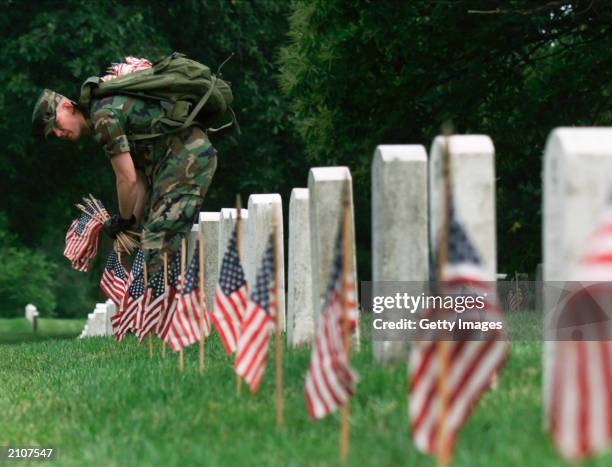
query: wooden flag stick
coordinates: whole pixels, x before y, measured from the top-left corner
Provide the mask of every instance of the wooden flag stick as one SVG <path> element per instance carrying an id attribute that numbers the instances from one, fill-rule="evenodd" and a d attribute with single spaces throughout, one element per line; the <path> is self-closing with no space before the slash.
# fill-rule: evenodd
<path id="1" fill-rule="evenodd" d="M 126 289 L 123 296 L 121 298 L 117 307 L 115 314 L 118 314 L 122 312 L 123 304 L 125 296 L 128 292 L 128 290 Z M 122 260 L 122 256 L 120 251 L 117 251 L 117 257 L 119 264 L 123 266 Z M 116 336 L 116 334 L 114 326 L 113 325 L 112 331 L 114 336 Z"/>
<path id="2" fill-rule="evenodd" d="M 148 282 L 148 268 L 145 260 L 143 263 L 144 286 L 143 309 L 143 322 L 144 320 L 144 313 L 146 310 L 146 302 Z M 147 337 L 148 341 L 148 347 L 149 359 L 153 359 L 153 355 L 152 338 L 151 332 L 150 330 Z"/>
<path id="3" fill-rule="evenodd" d="M 449 439 L 447 432 L 446 420 L 448 416 L 449 396 L 448 380 L 450 353 L 450 342 L 446 340 L 441 340 L 436 343 L 438 349 L 440 365 L 440 371 L 437 383 L 437 388 L 440 399 L 437 424 L 438 428 L 436 443 L 436 455 L 438 467 L 446 467 L 450 465 L 451 455 Z M 437 269 L 437 281 L 440 294 L 444 278 L 444 268 L 448 258 L 448 247 L 450 223 L 449 214 L 452 187 L 451 180 L 451 175 L 449 141 L 450 131 L 444 130 L 444 144 L 442 165 L 443 175 L 442 222 L 438 245 L 436 269 Z"/>
<path id="4" fill-rule="evenodd" d="M 240 229 L 241 221 L 241 216 L 242 204 L 240 195 L 238 194 L 236 197 L 236 208 L 237 212 L 236 227 L 236 245 L 237 253 L 240 260 L 241 240 L 241 227 Z M 237 395 L 240 396 L 241 394 L 242 380 L 238 374 L 236 374 L 236 387 Z"/>
<path id="5" fill-rule="evenodd" d="M 276 401 L 276 423 L 278 427 L 284 425 L 284 419 L 283 412 L 284 408 L 282 374 L 282 355 L 281 332 L 281 320 L 279 304 L 281 296 L 283 292 L 280 287 L 281 282 L 280 273 L 280 243 L 282 239 L 280 235 L 279 215 L 277 206 L 273 205 L 272 222 L 274 249 L 274 289 L 273 293 L 275 326 L 275 379 Z"/>
<path id="6" fill-rule="evenodd" d="M 518 281 L 518 273 L 519 272 L 515 271 L 515 293 L 517 297 L 518 295 L 519 290 Z"/>
<path id="7" fill-rule="evenodd" d="M 342 301 L 342 339 L 347 358 L 347 364 L 350 364 L 350 342 L 349 307 L 349 301 L 348 278 L 351 273 L 352 250 L 351 247 L 351 233 L 350 202 L 349 198 L 350 190 L 350 182 L 347 177 L 344 182 L 342 198 L 342 266 L 341 279 Z M 349 399 L 341 406 L 340 443 L 340 460 L 344 463 L 348 457 L 350 442 L 349 407 Z"/>
<path id="8" fill-rule="evenodd" d="M 86 209 L 83 205 L 79 204 L 74 205 L 81 211 L 97 221 L 102 224 L 103 224 L 105 220 L 100 217 L 97 213 L 93 213 Z"/>
<path id="9" fill-rule="evenodd" d="M 163 257 L 164 281 L 164 299 L 163 312 L 160 317 L 161 323 L 163 323 L 168 310 L 168 259 L 167 252 L 164 252 Z M 163 357 L 165 357 L 166 349 L 166 342 L 162 338 L 161 355 Z"/>
<path id="10" fill-rule="evenodd" d="M 108 212 L 106 210 L 96 198 L 90 193 L 89 192 L 88 198 L 83 198 L 86 202 L 91 203 L 104 217 L 108 218 L 109 216 Z"/>
<path id="11" fill-rule="evenodd" d="M 180 292 L 182 295 L 185 281 L 185 273 L 186 251 L 186 239 L 182 237 L 181 244 L 181 255 L 180 262 L 181 260 L 180 268 L 181 266 L 180 279 Z M 184 368 L 184 351 L 182 347 L 179 351 L 179 368 L 182 372 Z"/>
<path id="12" fill-rule="evenodd" d="M 204 240 L 205 242 L 202 226 L 200 223 L 200 229 L 198 237 L 199 245 L 199 302 L 201 313 L 201 336 L 199 346 L 199 371 L 202 376 L 204 369 L 204 361 L 205 357 L 204 352 L 205 328 L 205 316 L 206 312 L 205 295 L 204 289 L 205 285 L 205 263 Z"/>

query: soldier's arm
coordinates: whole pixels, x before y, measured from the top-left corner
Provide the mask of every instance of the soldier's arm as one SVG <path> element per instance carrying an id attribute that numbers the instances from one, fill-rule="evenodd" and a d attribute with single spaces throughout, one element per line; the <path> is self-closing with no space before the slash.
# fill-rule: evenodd
<path id="1" fill-rule="evenodd" d="M 145 176 L 142 172 L 137 170 L 136 172 L 137 176 L 136 195 L 136 201 L 134 209 L 134 214 L 139 224 L 142 218 L 146 200 L 148 188 L 147 180 Z"/>
<path id="2" fill-rule="evenodd" d="M 142 194 L 142 186 L 139 186 L 137 174 L 130 153 L 129 141 L 125 132 L 126 122 L 125 114 L 122 109 L 125 97 L 121 96 L 103 98 L 95 105 L 92 114 L 92 120 L 94 131 L 93 137 L 103 145 L 105 154 L 109 157 L 115 173 L 119 209 L 121 217 L 125 219 L 131 219 L 133 215 L 137 217 L 142 210 L 142 203 L 137 203 Z M 137 207 L 140 212 L 136 212 Z"/>
<path id="3" fill-rule="evenodd" d="M 137 179 L 137 174 L 129 151 L 112 156 L 110 160 L 116 177 L 116 186 L 118 198 L 118 204 L 121 217 L 125 219 L 130 219 L 135 213 L 135 209 L 138 196 Z"/>

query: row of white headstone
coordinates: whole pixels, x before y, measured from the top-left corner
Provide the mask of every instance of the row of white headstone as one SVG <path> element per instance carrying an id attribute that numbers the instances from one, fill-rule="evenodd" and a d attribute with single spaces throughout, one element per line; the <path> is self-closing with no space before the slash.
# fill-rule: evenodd
<path id="1" fill-rule="evenodd" d="M 442 182 L 441 164 L 444 139 L 438 136 L 433 142 L 429 157 L 423 145 L 381 145 L 376 148 L 372 163 L 372 281 L 425 281 L 429 279 L 430 245 L 436 245 L 436 235 L 442 214 L 440 209 Z M 544 280 L 564 280 L 573 268 L 610 192 L 612 177 L 612 128 L 557 128 L 550 133 L 545 150 L 543 182 L 543 226 Z M 287 300 L 286 327 L 288 343 L 292 347 L 313 341 L 316 320 L 324 299 L 333 256 L 334 241 L 341 218 L 343 181 L 352 177 L 347 167 L 310 168 L 307 188 L 292 189 L 289 205 L 288 236 L 288 267 Z M 497 267 L 495 192 L 495 152 L 492 139 L 485 135 L 452 135 L 448 142 L 455 209 L 472 242 L 481 255 L 484 270 L 495 280 Z M 277 194 L 252 194 L 248 200 L 248 209 L 241 210 L 241 256 L 248 282 L 252 284 L 272 227 L 272 211 L 277 209 L 282 227 L 281 197 Z M 202 212 L 192 230 L 188 245 L 191 256 L 201 229 L 205 239 L 205 270 L 207 306 L 212 309 L 221 260 L 237 216 L 236 209 L 224 209 L 219 212 Z M 374 359 L 382 363 L 406 359 L 408 349 L 404 342 L 373 342 Z M 280 313 L 284 321 L 285 305 L 284 296 L 279 299 Z M 350 195 L 351 216 L 354 220 L 352 189 Z M 352 274 L 357 285 L 357 272 L 355 268 Z"/>
<path id="2" fill-rule="evenodd" d="M 278 299 L 279 314 L 282 326 L 286 329 L 288 342 L 293 346 L 310 342 L 313 338 L 316 316 L 313 310 L 319 310 L 323 304 L 332 264 L 334 243 L 340 224 L 342 205 L 342 192 L 345 179 L 351 180 L 350 170 L 345 167 L 322 167 L 309 170 L 308 188 L 296 188 L 292 191 L 289 206 L 289 232 L 288 285 L 284 285 L 284 241 L 280 249 L 280 262 L 282 283 L 279 288 L 287 292 Z M 282 200 L 280 194 L 251 194 L 248 199 L 248 209 L 242 210 L 240 255 L 248 284 L 253 284 L 272 229 L 273 214 L 276 210 L 281 236 L 283 232 Z M 193 226 L 188 243 L 188 259 L 193 254 L 199 233 L 203 232 L 205 247 L 205 288 L 208 310 L 213 308 L 215 288 L 218 281 L 222 258 L 237 217 L 237 210 L 225 208 L 218 212 L 201 212 L 199 218 L 199 223 Z M 353 213 L 352 190 L 349 195 L 352 217 Z M 353 279 L 357 285 L 356 268 L 353 272 Z M 354 241 L 354 228 L 351 234 Z"/>
<path id="3" fill-rule="evenodd" d="M 113 335 L 110 318 L 115 314 L 116 310 L 115 304 L 110 300 L 108 300 L 104 303 L 97 303 L 93 311 L 88 314 L 87 321 L 82 332 L 79 336 L 79 338 L 91 337 L 108 336 Z"/>
<path id="4" fill-rule="evenodd" d="M 424 146 L 379 146 L 375 151 L 372 174 L 372 235 L 373 281 L 427 281 L 429 260 L 428 246 L 435 245 L 442 212 L 439 207 L 442 184 L 441 166 L 443 139 L 439 137 L 434 140 L 428 161 Z M 542 238 L 543 260 L 543 280 L 548 282 L 579 280 L 575 273 L 590 237 L 612 199 L 612 128 L 584 128 L 569 127 L 553 129 L 546 143 L 543 167 L 543 225 Z M 486 135 L 456 135 L 449 138 L 449 146 L 454 203 L 457 214 L 482 258 L 485 270 L 494 281 L 497 264 L 495 195 L 495 157 L 493 141 Z M 406 359 L 408 349 L 405 342 L 374 342 L 374 358 L 382 363 Z M 557 299 L 554 287 L 547 287 L 542 311 L 552 310 Z M 554 350 L 554 341 L 546 338 L 544 359 L 548 359 Z M 544 329 L 555 329 L 555 323 L 548 322 Z M 554 313 L 545 313 L 545 320 L 554 319 Z M 549 383 L 549 375 L 544 374 L 545 385 Z"/>

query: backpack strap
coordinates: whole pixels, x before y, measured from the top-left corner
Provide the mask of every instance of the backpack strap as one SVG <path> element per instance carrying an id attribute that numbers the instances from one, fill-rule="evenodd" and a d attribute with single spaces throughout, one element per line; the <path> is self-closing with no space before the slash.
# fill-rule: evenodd
<path id="1" fill-rule="evenodd" d="M 215 89 L 217 78 L 216 76 L 212 76 L 211 81 L 211 85 L 205 95 L 200 100 L 187 117 L 184 122 L 180 123 L 180 124 L 175 121 L 168 119 L 163 119 L 163 123 L 177 127 L 168 131 L 160 133 L 146 134 L 128 135 L 128 140 L 137 141 L 155 138 L 164 135 L 168 135 L 181 132 L 191 126 L 197 115 L 204 106 L 212 94 Z M 233 124 L 235 120 L 234 116 L 232 121 L 228 124 L 220 128 L 220 129 Z"/>
<path id="2" fill-rule="evenodd" d="M 200 100 L 183 123 L 177 130 L 178 131 L 184 130 L 190 126 L 193 122 L 195 118 L 200 111 L 204 106 L 212 94 L 215 88 L 217 80 L 217 76 L 211 76 L 211 85 L 206 93 Z"/>

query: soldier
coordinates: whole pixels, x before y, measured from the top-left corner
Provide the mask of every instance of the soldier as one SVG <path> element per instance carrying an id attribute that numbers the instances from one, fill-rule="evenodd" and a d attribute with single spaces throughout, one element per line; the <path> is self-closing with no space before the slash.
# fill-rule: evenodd
<path id="1" fill-rule="evenodd" d="M 105 223 L 105 230 L 113 238 L 121 232 L 142 224 L 142 245 L 151 275 L 162 267 L 162 255 L 166 251 L 169 256 L 180 249 L 180 241 L 189 231 L 199 212 L 217 165 L 216 151 L 211 144 L 205 132 L 196 124 L 178 133 L 164 135 L 168 130 L 160 121 L 164 111 L 159 102 L 122 95 L 115 95 L 93 100 L 90 109 L 80 108 L 76 103 L 56 92 L 45 89 L 35 104 L 32 119 L 34 135 L 40 138 L 54 137 L 75 142 L 83 135 L 90 134 L 102 145 L 115 173 L 119 212 Z M 151 139 L 129 141 L 128 136 L 138 134 L 158 134 L 162 135 Z"/>

